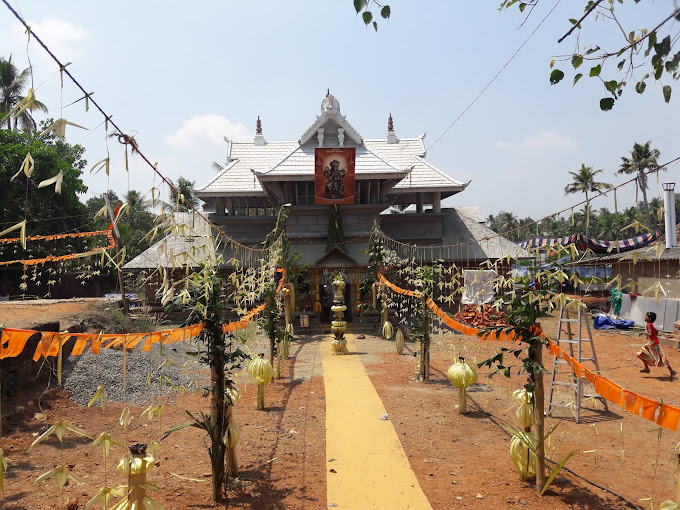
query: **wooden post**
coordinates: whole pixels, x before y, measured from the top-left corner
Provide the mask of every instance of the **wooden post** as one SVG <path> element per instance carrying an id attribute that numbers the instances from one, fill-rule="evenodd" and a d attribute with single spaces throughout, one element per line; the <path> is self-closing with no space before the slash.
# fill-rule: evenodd
<path id="1" fill-rule="evenodd" d="M 125 289 L 121 268 L 123 260 L 120 255 L 120 235 L 117 226 L 117 222 L 108 200 L 108 193 L 105 193 L 104 196 L 113 229 L 113 233 L 116 249 L 116 258 L 118 265 L 118 282 L 120 287 L 123 309 L 125 314 L 129 316 L 129 308 L 126 296 L 125 295 Z"/>
<path id="2" fill-rule="evenodd" d="M 544 415 L 544 395 L 543 372 L 540 368 L 536 368 L 533 373 L 534 383 L 534 409 L 536 425 L 536 436 L 538 442 L 536 450 L 536 492 L 540 495 L 546 482 L 545 446 L 542 440 L 545 432 Z M 543 367 L 542 362 L 543 345 L 539 340 L 535 340 L 536 344 L 533 353 L 533 360 L 539 367 Z M 534 335 L 541 331 L 538 326 Z"/>
<path id="3" fill-rule="evenodd" d="M 421 305 L 422 309 L 421 313 L 421 317 L 423 321 L 423 336 L 420 348 L 420 367 L 418 379 L 421 381 L 428 381 L 430 374 L 430 336 L 429 332 L 430 324 L 430 316 L 426 301 L 427 297 L 423 295 Z"/>
<path id="4" fill-rule="evenodd" d="M 227 475 L 233 477 L 237 477 L 239 474 L 238 464 L 236 454 L 236 447 L 230 448 L 227 444 L 226 453 L 226 467 Z M 228 404 L 225 415 L 227 427 L 230 422 L 231 422 L 233 414 L 233 406 Z"/>
<path id="5" fill-rule="evenodd" d="M 226 428 L 225 407 L 224 338 L 225 337 L 220 324 L 210 321 L 207 325 L 209 333 L 209 360 L 211 372 L 211 409 L 210 418 L 212 430 L 211 436 L 212 489 L 213 501 L 220 501 L 222 494 L 222 485 L 225 479 L 225 452 L 224 435 Z"/>

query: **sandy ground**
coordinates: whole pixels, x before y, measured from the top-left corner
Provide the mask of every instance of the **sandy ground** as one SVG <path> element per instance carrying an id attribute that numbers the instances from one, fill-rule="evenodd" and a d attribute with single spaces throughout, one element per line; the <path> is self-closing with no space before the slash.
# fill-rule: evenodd
<path id="1" fill-rule="evenodd" d="M 510 393 L 524 384 L 524 377 L 514 374 L 508 379 L 499 374 L 488 380 L 488 371 L 480 370 L 479 382 L 470 390 L 470 414 L 460 416 L 454 407 L 457 393 L 444 376 L 456 353 L 481 362 L 503 344 L 460 335 L 437 335 L 433 341 L 431 382 L 415 382 L 415 359 L 410 353 L 415 344 L 408 343 L 404 355 L 396 355 L 394 343 L 372 335 L 367 328 L 364 339 L 356 338 L 356 352 L 384 405 L 419 482 L 433 509 L 490 507 L 608 509 L 627 507 L 620 499 L 564 471 L 543 498 L 537 497 L 531 484 L 519 481 L 508 455 L 509 438 L 498 424 L 512 420 L 517 405 Z M 281 379 L 268 386 L 265 412 L 255 410 L 255 387 L 244 377 L 239 381 L 244 394 L 234 413 L 243 435 L 238 448 L 241 477 L 229 483 L 229 505 L 233 508 L 274 509 L 327 508 L 326 479 L 331 476 L 326 463 L 325 399 L 320 350 L 328 348 L 329 338 L 320 333 L 315 335 L 301 335 L 293 345 Z M 66 485 L 62 496 L 81 509 L 105 482 L 101 452 L 83 438 L 67 435 L 62 448 L 54 438 L 26 452 L 32 441 L 52 422 L 64 418 L 96 436 L 105 429 L 125 443 L 152 442 L 170 425 L 186 421 L 185 410 L 208 410 L 207 400 L 192 394 L 162 398 L 164 409 L 161 422 L 138 419 L 143 407 L 131 406 L 134 425 L 126 438 L 117 421 L 124 404 L 108 404 L 105 409 L 76 407 L 64 392 L 51 390 L 39 399 L 43 388 L 35 388 L 2 402 L 4 436 L 0 440 L 8 461 L 4 495 L 6 509 L 35 509 L 60 508 L 62 495 L 52 482 L 33 487 L 34 478 L 63 462 L 84 479 L 84 486 Z M 567 465 L 584 477 L 647 509 L 651 497 L 655 507 L 676 495 L 674 448 L 679 439 L 678 433 L 659 429 L 654 423 L 627 413 L 612 403 L 608 412 L 596 401 L 586 403 L 579 425 L 565 410 L 547 423 L 559 423 L 550 442 L 550 455 L 556 459 L 571 449 L 578 451 Z M 158 466 L 148 476 L 160 484 L 153 496 L 169 509 L 211 508 L 209 479 L 210 465 L 204 435 L 198 429 L 188 428 L 169 436 L 163 443 Z M 634 353 L 643 339 L 618 332 L 595 332 L 595 341 L 603 375 L 641 395 L 680 405 L 680 381 L 670 381 L 664 369 L 652 369 L 651 374 L 640 374 Z M 125 482 L 114 468 L 123 451 L 115 446 L 106 468 L 109 486 Z M 680 367 L 680 355 L 667 345 L 664 349 L 672 364 Z M 554 336 L 555 320 L 543 320 L 544 328 Z M 46 414 L 47 422 L 34 418 L 39 412 Z M 552 370 L 552 358 L 546 354 L 547 369 Z M 15 308 L 11 320 L 21 321 Z M 563 390 L 559 396 L 567 400 L 571 397 Z M 68 307 L 59 311 L 67 315 L 73 311 Z"/>

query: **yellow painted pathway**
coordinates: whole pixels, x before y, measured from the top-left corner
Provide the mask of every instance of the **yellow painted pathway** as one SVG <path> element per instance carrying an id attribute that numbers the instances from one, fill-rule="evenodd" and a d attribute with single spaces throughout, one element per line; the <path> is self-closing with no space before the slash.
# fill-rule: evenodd
<path id="1" fill-rule="evenodd" d="M 432 508 L 420 487 L 390 420 L 380 420 L 385 409 L 356 352 L 354 335 L 345 333 L 349 355 L 331 355 L 330 339 L 321 345 L 326 401 L 327 502 L 329 506 L 345 509 L 375 510 L 379 509 L 400 510 L 424 510 Z"/>

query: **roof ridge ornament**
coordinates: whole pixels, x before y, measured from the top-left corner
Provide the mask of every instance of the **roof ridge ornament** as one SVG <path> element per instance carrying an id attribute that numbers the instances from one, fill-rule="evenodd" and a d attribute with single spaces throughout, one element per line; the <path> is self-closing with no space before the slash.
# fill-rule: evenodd
<path id="1" fill-rule="evenodd" d="M 393 119 L 391 114 L 390 112 L 388 119 L 388 129 L 386 141 L 389 144 L 394 144 L 398 143 L 398 139 L 395 131 L 394 130 L 394 126 Z"/>
<path id="2" fill-rule="evenodd" d="M 266 145 L 266 141 L 263 135 L 262 129 L 262 125 L 259 114 L 256 123 L 256 134 L 254 138 L 254 144 L 257 146 L 262 146 Z"/>
<path id="3" fill-rule="evenodd" d="M 326 113 L 327 115 L 334 116 L 340 114 L 340 105 L 338 100 L 328 91 L 326 97 L 322 100 L 321 107 L 321 114 Z"/>

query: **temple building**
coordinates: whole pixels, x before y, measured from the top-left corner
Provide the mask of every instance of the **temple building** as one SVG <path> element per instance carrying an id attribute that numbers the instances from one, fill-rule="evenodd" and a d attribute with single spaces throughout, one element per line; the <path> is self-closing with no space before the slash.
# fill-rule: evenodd
<path id="1" fill-rule="evenodd" d="M 479 267 L 479 262 L 517 254 L 517 246 L 486 228 L 481 212 L 475 207 L 442 208 L 442 200 L 464 191 L 469 184 L 455 179 L 426 160 L 425 134 L 407 138 L 398 137 L 390 113 L 385 137 L 367 139 L 342 115 L 339 101 L 330 93 L 322 100 L 320 113 L 296 141 L 270 141 L 265 138 L 262 122 L 258 116 L 255 138 L 249 142 L 227 141 L 226 165 L 208 182 L 198 187 L 196 195 L 207 204 L 208 219 L 237 241 L 258 247 L 275 225 L 277 209 L 289 204 L 286 234 L 293 248 L 309 266 L 310 289 L 321 303 L 330 298 L 329 283 L 333 274 L 342 271 L 347 279 L 346 303 L 352 312 L 359 297 L 358 287 L 368 263 L 367 244 L 375 225 L 395 242 L 421 246 L 464 244 L 464 248 L 438 254 L 462 267 Z M 152 248 L 125 266 L 130 271 L 152 266 L 152 261 L 159 258 Z"/>

